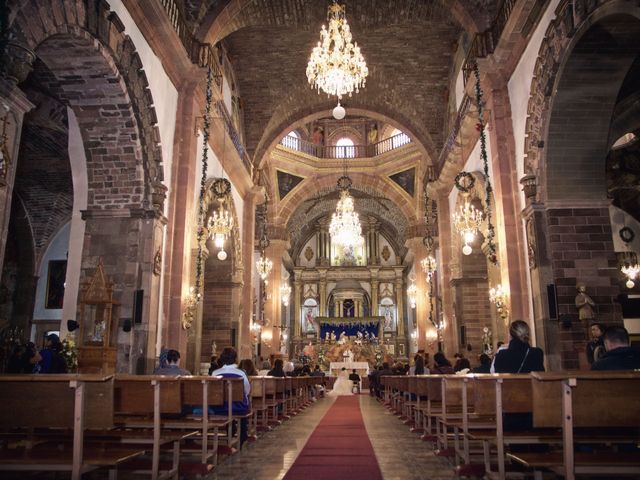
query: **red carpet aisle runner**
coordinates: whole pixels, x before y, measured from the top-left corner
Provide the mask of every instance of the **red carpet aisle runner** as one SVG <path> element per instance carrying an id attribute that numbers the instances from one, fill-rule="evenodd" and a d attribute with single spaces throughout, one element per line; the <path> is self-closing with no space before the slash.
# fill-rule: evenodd
<path id="1" fill-rule="evenodd" d="M 291 468 L 285 476 L 283 480 L 379 480 L 383 478 L 372 446 L 364 425 L 359 405 L 359 396 L 339 396 L 316 428 Z"/>

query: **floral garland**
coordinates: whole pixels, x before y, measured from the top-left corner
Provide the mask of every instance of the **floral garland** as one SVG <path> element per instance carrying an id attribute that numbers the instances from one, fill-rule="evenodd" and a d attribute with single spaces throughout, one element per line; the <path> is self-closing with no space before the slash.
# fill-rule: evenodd
<path id="1" fill-rule="evenodd" d="M 487 258 L 492 264 L 497 265 L 498 263 L 496 246 L 494 241 L 495 237 L 495 229 L 492 223 L 491 196 L 492 188 L 489 173 L 485 129 L 484 116 L 483 94 L 481 89 L 479 69 L 477 62 L 473 65 L 476 82 L 475 86 L 476 102 L 478 106 L 478 122 L 476 127 L 480 134 L 481 158 L 483 162 L 484 169 L 484 173 L 486 180 L 485 186 L 486 194 L 487 242 Z"/>
<path id="2" fill-rule="evenodd" d="M 77 353 L 75 337 L 75 332 L 69 332 L 66 336 L 61 343 L 62 343 L 62 349 L 60 353 L 64 359 L 66 364 L 68 373 L 74 373 L 77 369 Z"/>
<path id="3" fill-rule="evenodd" d="M 200 185 L 197 238 L 198 250 L 196 260 L 196 275 L 194 293 L 195 297 L 199 302 L 203 270 L 202 266 L 203 260 L 203 239 L 206 235 L 206 230 L 204 223 L 205 212 L 204 210 L 207 172 L 208 168 L 208 146 L 210 125 L 210 121 L 212 98 L 212 90 L 213 72 L 211 67 L 209 66 L 207 71 L 206 100 L 204 117 L 203 138 L 202 171 Z"/>

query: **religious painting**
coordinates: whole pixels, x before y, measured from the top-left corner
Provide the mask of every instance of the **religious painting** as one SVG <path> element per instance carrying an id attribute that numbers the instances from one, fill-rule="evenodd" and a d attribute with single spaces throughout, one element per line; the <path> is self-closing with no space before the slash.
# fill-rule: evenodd
<path id="1" fill-rule="evenodd" d="M 280 199 L 282 199 L 301 182 L 305 179 L 304 178 L 284 172 L 277 170 L 277 175 L 278 191 Z"/>
<path id="2" fill-rule="evenodd" d="M 415 168 L 412 168 L 389 176 L 389 178 L 402 188 L 406 193 L 413 197 L 415 192 Z"/>
<path id="3" fill-rule="evenodd" d="M 301 314 L 302 324 L 302 332 L 307 333 L 315 333 L 316 329 L 315 320 L 319 313 L 318 304 L 314 299 L 307 299 L 304 303 Z"/>
<path id="4" fill-rule="evenodd" d="M 48 265 L 47 284 L 45 302 L 45 309 L 62 309 L 63 305 L 67 264 L 67 260 L 51 260 Z"/>

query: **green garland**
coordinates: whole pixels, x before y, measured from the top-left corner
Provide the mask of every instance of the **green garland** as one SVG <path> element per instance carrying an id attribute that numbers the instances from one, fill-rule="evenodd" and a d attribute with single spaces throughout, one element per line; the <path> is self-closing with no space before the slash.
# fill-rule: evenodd
<path id="1" fill-rule="evenodd" d="M 207 71 L 206 100 L 204 117 L 203 136 L 202 171 L 201 175 L 198 214 L 197 240 L 198 250 L 196 260 L 196 275 L 194 291 L 195 297 L 199 302 L 203 270 L 202 266 L 203 260 L 203 239 L 206 235 L 206 229 L 204 225 L 205 209 L 205 200 L 206 182 L 208 166 L 208 146 L 210 125 L 210 121 L 212 98 L 212 90 L 213 72 L 211 67 L 209 66 Z"/>
<path id="2" fill-rule="evenodd" d="M 488 248 L 487 257 L 490 262 L 494 265 L 498 264 L 496 245 L 494 241 L 495 237 L 495 229 L 492 223 L 491 195 L 492 189 L 489 173 L 485 129 L 484 116 L 483 94 L 481 89 L 479 69 L 477 62 L 473 66 L 476 81 L 475 88 L 476 96 L 476 100 L 478 107 L 478 122 L 476 126 L 480 134 L 481 152 L 481 158 L 483 162 L 484 169 L 484 173 L 486 180 L 486 206 L 487 228 L 487 244 Z"/>
<path id="3" fill-rule="evenodd" d="M 460 191 L 464 193 L 470 192 L 473 188 L 475 184 L 475 177 L 469 173 L 465 171 L 460 171 L 456 176 L 454 180 L 455 187 Z M 468 181 L 468 186 L 463 186 L 460 181 L 464 178 Z"/>

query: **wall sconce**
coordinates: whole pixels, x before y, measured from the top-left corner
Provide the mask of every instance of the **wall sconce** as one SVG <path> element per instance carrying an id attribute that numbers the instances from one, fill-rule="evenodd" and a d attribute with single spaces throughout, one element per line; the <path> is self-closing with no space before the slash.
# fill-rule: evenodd
<path id="1" fill-rule="evenodd" d="M 282 301 L 282 302 L 285 307 L 289 305 L 289 302 L 292 289 L 288 283 L 283 283 L 280 288 L 280 293 Z"/>
<path id="2" fill-rule="evenodd" d="M 417 285 L 415 283 L 411 283 L 407 289 L 407 293 L 410 305 L 412 309 L 416 309 L 416 303 L 417 299 L 418 291 Z"/>
<path id="3" fill-rule="evenodd" d="M 418 330 L 416 329 L 412 331 L 412 332 L 410 335 L 412 342 L 413 345 L 417 347 L 418 341 L 417 343 L 418 337 Z"/>
<path id="4" fill-rule="evenodd" d="M 437 260 L 431 255 L 429 255 L 422 260 L 421 261 L 421 266 L 424 273 L 426 273 L 427 282 L 431 282 L 432 276 L 436 272 L 437 268 Z"/>
<path id="5" fill-rule="evenodd" d="M 426 333 L 426 340 L 428 345 L 431 346 L 439 339 L 439 334 L 437 330 L 435 329 L 428 329 Z"/>
<path id="6" fill-rule="evenodd" d="M 498 284 L 497 286 L 489 290 L 489 298 L 491 302 L 495 304 L 499 315 L 503 319 L 507 319 L 509 315 L 508 304 L 507 305 L 508 297 L 508 293 L 503 288 L 501 284 Z"/>
<path id="7" fill-rule="evenodd" d="M 195 289 L 193 286 L 189 288 L 189 292 L 185 299 L 184 304 L 184 309 L 182 317 L 182 328 L 186 330 L 191 328 L 196 315 L 197 307 L 201 297 L 200 293 L 195 294 Z"/>

